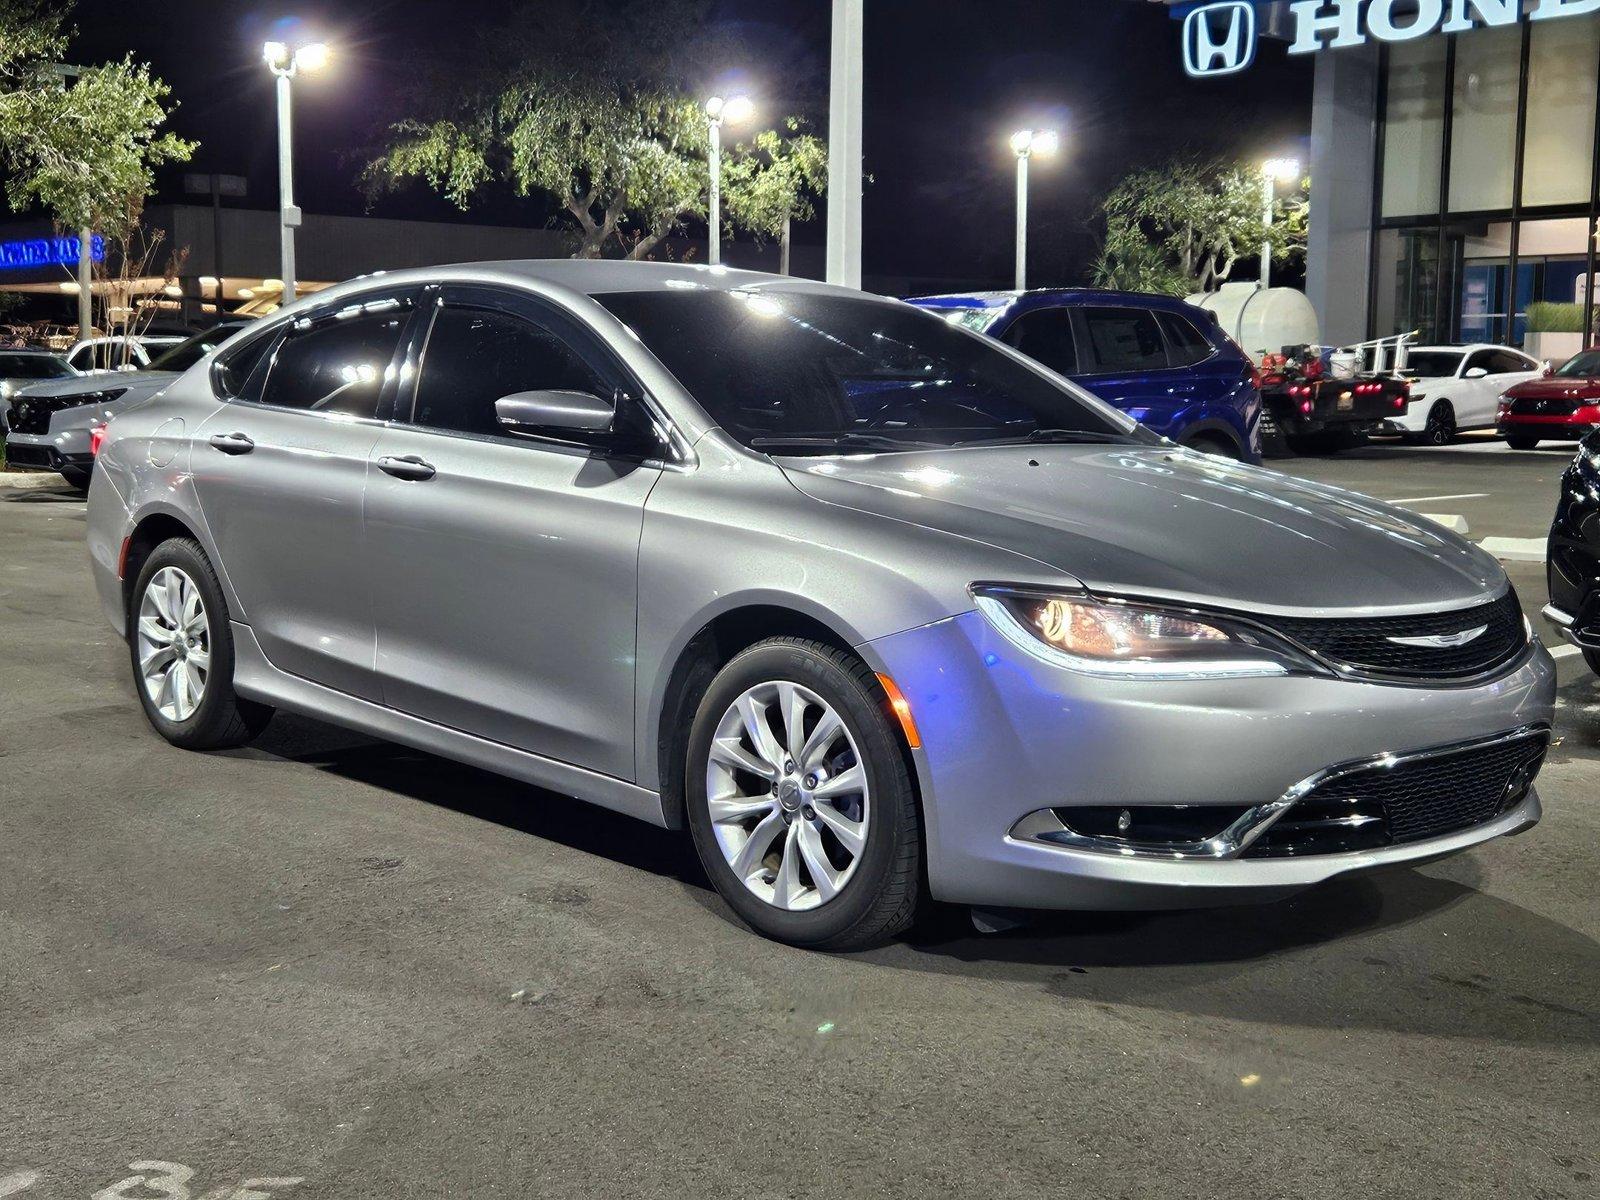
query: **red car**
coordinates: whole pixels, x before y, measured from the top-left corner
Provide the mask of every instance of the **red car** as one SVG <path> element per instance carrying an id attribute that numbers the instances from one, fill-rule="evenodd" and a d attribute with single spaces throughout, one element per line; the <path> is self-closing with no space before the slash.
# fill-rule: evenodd
<path id="1" fill-rule="evenodd" d="M 1558 369 L 1542 378 L 1522 382 L 1510 388 L 1500 400 L 1497 416 L 1497 429 L 1513 449 L 1532 449 L 1542 440 L 1575 441 L 1600 427 L 1600 350 L 1587 350 L 1575 356 Z"/>

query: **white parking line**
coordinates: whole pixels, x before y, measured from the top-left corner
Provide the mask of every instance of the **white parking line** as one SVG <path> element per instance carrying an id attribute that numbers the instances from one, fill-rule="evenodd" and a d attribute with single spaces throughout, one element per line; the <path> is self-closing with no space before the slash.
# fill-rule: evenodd
<path id="1" fill-rule="evenodd" d="M 1399 505 L 1404 505 L 1427 502 L 1434 502 L 1482 498 L 1487 498 L 1491 495 L 1487 493 L 1474 493 L 1470 494 L 1438 495 L 1397 499 L 1386 502 Z"/>
<path id="2" fill-rule="evenodd" d="M 1480 547 L 1501 561 L 1518 562 L 1544 563 L 1547 543 L 1545 538 L 1487 537 L 1479 543 Z"/>

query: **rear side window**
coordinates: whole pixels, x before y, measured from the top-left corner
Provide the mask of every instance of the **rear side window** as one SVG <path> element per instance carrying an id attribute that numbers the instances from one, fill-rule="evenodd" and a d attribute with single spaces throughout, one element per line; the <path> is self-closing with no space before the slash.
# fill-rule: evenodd
<path id="1" fill-rule="evenodd" d="M 1003 340 L 1016 349 L 1064 376 L 1078 373 L 1077 354 L 1070 313 L 1066 308 L 1039 309 L 1023 314 L 1006 332 Z"/>
<path id="2" fill-rule="evenodd" d="M 278 342 L 278 333 L 270 333 L 234 350 L 216 363 L 214 379 L 218 389 L 223 396 L 232 399 L 259 400 L 261 383 L 265 375 L 265 367 L 269 351 Z"/>
<path id="3" fill-rule="evenodd" d="M 1169 364 L 1160 329 L 1152 313 L 1142 309 L 1085 307 L 1079 310 L 1086 336 L 1079 370 L 1089 373 L 1131 372 L 1166 368 Z"/>
<path id="4" fill-rule="evenodd" d="M 1185 317 L 1174 313 L 1158 312 L 1157 319 L 1168 340 L 1170 362 L 1172 366 L 1189 366 L 1203 361 L 1212 355 L 1214 349 L 1197 327 Z"/>
<path id="5" fill-rule="evenodd" d="M 281 342 L 268 370 L 260 397 L 262 403 L 279 407 L 363 417 L 375 417 L 408 316 L 404 310 L 378 313 L 369 312 L 328 320 L 303 331 L 293 331 Z"/>

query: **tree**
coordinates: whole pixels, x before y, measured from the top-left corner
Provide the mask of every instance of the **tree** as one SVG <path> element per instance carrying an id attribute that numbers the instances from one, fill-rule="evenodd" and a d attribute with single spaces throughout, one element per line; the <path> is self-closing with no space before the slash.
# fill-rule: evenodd
<path id="1" fill-rule="evenodd" d="M 749 146 L 741 144 L 724 160 L 722 178 L 729 222 L 755 235 L 757 239 L 777 238 L 780 248 L 780 274 L 790 274 L 790 234 L 793 220 L 809 221 L 815 214 L 815 200 L 825 193 L 827 182 L 827 143 L 804 129 L 803 122 L 791 116 L 784 123 L 788 136 L 772 129 L 758 132 Z"/>
<path id="2" fill-rule="evenodd" d="M 1287 260 L 1304 253 L 1308 215 L 1307 181 L 1289 199 L 1277 198 L 1270 236 L 1263 224 L 1263 182 L 1258 170 L 1247 164 L 1186 159 L 1131 174 L 1101 200 L 1100 213 L 1105 223 L 1105 240 L 1091 273 L 1098 286 L 1182 295 L 1213 290 L 1228 280 L 1240 258 L 1259 257 L 1263 244 L 1270 240 L 1274 261 Z"/>
<path id="3" fill-rule="evenodd" d="M 125 249 L 139 233 L 144 204 L 154 187 L 154 169 L 166 161 L 187 161 L 196 145 L 159 129 L 168 120 L 170 88 L 130 57 L 116 63 L 80 68 L 61 67 L 68 40 L 65 8 L 42 0 L 0 0 L 0 166 L 5 169 L 7 198 L 14 211 L 41 206 L 60 229 L 99 231 L 112 245 Z M 80 325 L 87 325 L 87 297 L 80 301 Z"/>

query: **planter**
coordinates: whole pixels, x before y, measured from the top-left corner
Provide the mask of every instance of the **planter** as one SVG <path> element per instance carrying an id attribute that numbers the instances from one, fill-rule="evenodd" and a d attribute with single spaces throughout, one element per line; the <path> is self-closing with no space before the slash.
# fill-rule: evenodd
<path id="1" fill-rule="evenodd" d="M 1548 362 L 1553 366 L 1559 366 L 1568 359 L 1582 351 L 1584 347 L 1583 335 L 1578 332 L 1542 332 L 1527 334 L 1524 348 L 1529 355 Z"/>

